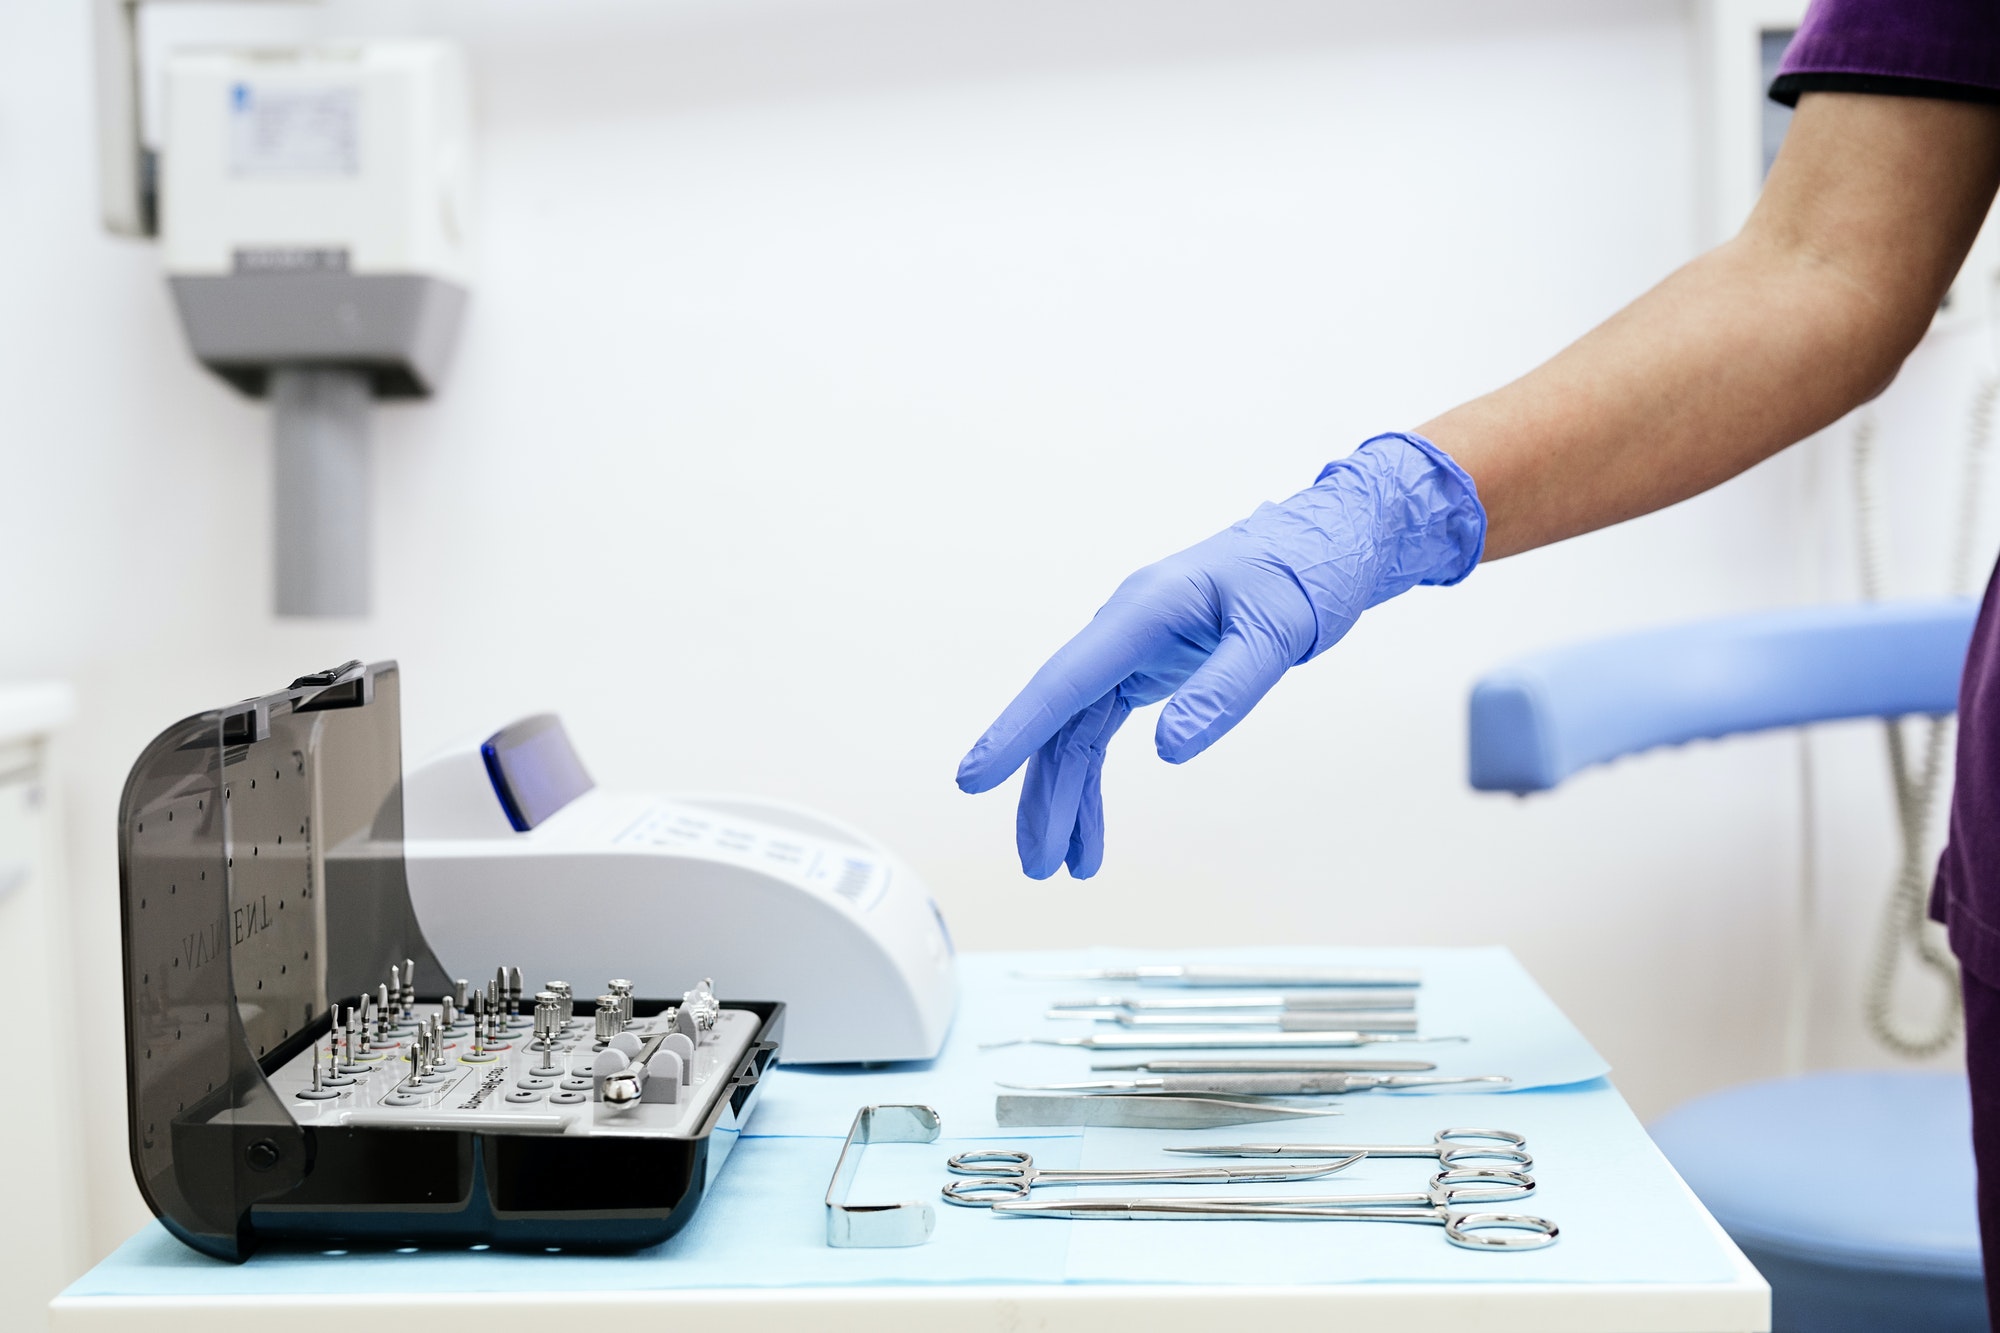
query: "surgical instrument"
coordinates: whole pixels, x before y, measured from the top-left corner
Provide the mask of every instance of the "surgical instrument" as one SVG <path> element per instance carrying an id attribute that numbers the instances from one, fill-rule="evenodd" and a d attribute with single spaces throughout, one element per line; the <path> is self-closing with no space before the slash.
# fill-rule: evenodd
<path id="1" fill-rule="evenodd" d="M 1106 1033 L 1065 1037 L 1034 1036 L 980 1043 L 982 1051 L 1024 1044 L 1040 1044 L 1079 1047 L 1096 1050 L 1222 1050 L 1313 1047 L 1348 1048 L 1387 1042 L 1433 1042 L 1469 1040 L 1462 1036 L 1418 1036 L 1410 1034 L 1382 1034 L 1343 1030 L 1302 1032 L 1140 1033 Z"/>
<path id="2" fill-rule="evenodd" d="M 973 1178 L 951 1181 L 940 1192 L 947 1201 L 967 1207 L 988 1207 L 998 1200 L 1023 1198 L 1040 1185 L 1280 1183 L 1324 1178 L 1363 1160 L 1365 1154 L 1357 1153 L 1317 1169 L 1227 1168 L 1165 1168 L 1126 1170 L 1037 1168 L 1028 1152 L 1000 1149 L 960 1153 L 946 1163 L 954 1174 Z"/>
<path id="3" fill-rule="evenodd" d="M 831 1247 L 906 1247 L 925 1243 L 935 1229 L 935 1210 L 921 1199 L 881 1204 L 852 1203 L 847 1199 L 861 1162 L 860 1146 L 873 1143 L 934 1143 L 940 1134 L 940 1118 L 934 1108 L 919 1104 L 864 1105 L 857 1113 L 839 1157 L 825 1197 L 827 1244 Z"/>
<path id="4" fill-rule="evenodd" d="M 1116 968 L 1019 972 L 1017 978 L 1037 980 L 1103 980 L 1195 986 L 1413 987 L 1422 984 L 1420 969 L 1188 965 L 1171 964 Z"/>
<path id="5" fill-rule="evenodd" d="M 1212 1157 L 1263 1157 L 1293 1159 L 1340 1158 L 1356 1153 L 1372 1157 L 1407 1158 L 1434 1157 L 1444 1168 L 1471 1161 L 1499 1161 L 1524 1171 L 1533 1165 L 1524 1137 L 1511 1131 L 1485 1128 L 1447 1128 L 1438 1131 L 1430 1143 L 1403 1145 L 1254 1144 L 1178 1146 L 1166 1148 L 1167 1152 Z"/>
<path id="6" fill-rule="evenodd" d="M 1273 1028 L 1283 1031 L 1322 1031 L 1337 1029 L 1370 1032 L 1414 1033 L 1419 1020 L 1413 1011 L 1365 1010 L 1340 1010 L 1210 1013 L 1159 1012 L 1131 1013 L 1120 1010 L 1052 1010 L 1045 1013 L 1049 1019 L 1094 1019 L 1130 1028 L 1186 1030 L 1208 1028 L 1237 1029 Z"/>
<path id="7" fill-rule="evenodd" d="M 1156 1074 L 1194 1074 L 1280 1072 L 1315 1073 L 1415 1073 L 1435 1071 L 1436 1063 L 1416 1060 L 1323 1059 L 1299 1057 L 1274 1059 L 1237 1058 L 1231 1059 L 1194 1059 L 1154 1058 L 1119 1064 L 1091 1064 L 1091 1072 L 1142 1072 Z"/>
<path id="8" fill-rule="evenodd" d="M 1262 992 L 1239 995 L 1203 994 L 1106 995 L 1052 1001 L 1054 1009 L 1120 1009 L 1136 1011 L 1197 1011 L 1254 1009 L 1380 1009 L 1401 1010 L 1415 1008 L 1416 995 L 1414 989 L 1340 989 L 1315 992 Z"/>
<path id="9" fill-rule="evenodd" d="M 1123 1095 L 1051 1095 L 1004 1093 L 996 1097 L 996 1123 L 1003 1128 L 1062 1126 L 1090 1126 L 1171 1129 L 1220 1127 L 1266 1121 L 1342 1114 L 1338 1108 L 1316 1109 L 1252 1098 L 1188 1097 L 1151 1094 Z"/>
<path id="10" fill-rule="evenodd" d="M 1132 1079 L 1028 1085 L 1002 1082 L 998 1086 L 1020 1091 L 1103 1093 L 1158 1093 L 1217 1096 L 1249 1096 L 1343 1094 L 1358 1091 L 1452 1084 L 1512 1082 L 1509 1077 L 1496 1075 L 1444 1076 L 1414 1074 L 1315 1073 L 1266 1072 L 1262 1073 L 1173 1075 L 1141 1077 Z"/>
<path id="11" fill-rule="evenodd" d="M 1029 1199 L 1002 1201 L 991 1206 L 995 1215 L 1083 1220 L 1094 1219 L 1377 1221 L 1441 1225 L 1450 1243 L 1466 1249 L 1511 1250 L 1537 1249 L 1553 1243 L 1561 1233 L 1550 1219 L 1522 1214 L 1456 1211 L 1457 1204 L 1495 1202 L 1524 1197 L 1534 1191 L 1534 1179 L 1521 1173 L 1456 1167 L 1436 1174 L 1425 1193 L 1376 1195 L 1273 1197 L 1246 1199 L 1183 1197 L 1039 1200 Z"/>

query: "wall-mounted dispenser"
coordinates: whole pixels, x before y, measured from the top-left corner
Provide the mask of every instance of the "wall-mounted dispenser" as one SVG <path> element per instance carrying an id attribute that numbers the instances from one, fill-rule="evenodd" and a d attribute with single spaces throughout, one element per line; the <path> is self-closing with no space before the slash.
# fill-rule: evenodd
<path id="1" fill-rule="evenodd" d="M 271 400 L 274 450 L 274 606 L 280 616 L 359 616 L 370 610 L 369 415 L 374 398 L 425 397 L 436 391 L 467 302 L 471 116 L 464 59 L 452 44 L 419 39 L 176 51 L 164 61 L 158 152 L 144 149 L 138 127 L 137 0 L 101 0 L 99 28 L 100 140 L 105 222 L 115 232 L 159 236 L 166 273 L 192 352 L 201 363 L 246 394 Z"/>

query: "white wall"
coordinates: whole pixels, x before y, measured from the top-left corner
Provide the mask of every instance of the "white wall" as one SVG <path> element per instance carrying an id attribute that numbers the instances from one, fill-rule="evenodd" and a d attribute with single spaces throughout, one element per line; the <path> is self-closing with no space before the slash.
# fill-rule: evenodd
<path id="1" fill-rule="evenodd" d="M 278 623 L 269 613 L 266 415 L 190 363 L 148 247 L 102 236 L 94 217 L 84 4 L 0 8 L 0 495 L 0 676 L 65 676 L 82 691 L 68 796 L 84 1005 L 117 1042 L 113 811 L 126 765 L 168 720 L 353 655 L 401 659 L 411 751 L 542 705 L 561 708 L 603 783 L 750 788 L 822 805 L 879 832 L 927 875 L 965 946 L 1269 941 L 1507 943 L 1603 1048 L 1641 1112 L 1775 1068 L 1797 829 L 1797 742 L 1764 737 L 1629 761 L 1525 803 L 1465 789 L 1463 712 L 1471 681 L 1521 651 L 1634 626 L 1796 602 L 1819 576 L 1797 455 L 1669 512 L 1388 604 L 1197 763 L 1167 768 L 1137 720 L 1108 766 L 1108 864 L 1091 883 L 1025 881 L 1012 860 L 1012 791 L 967 799 L 950 781 L 960 752 L 1123 574 L 1298 486 L 1369 432 L 1407 425 L 1525 370 L 1694 252 L 1698 172 L 1691 16 L 1670 0 L 1433 0 L 1394 6 L 1323 0 L 475 0 L 162 10 L 152 44 L 308 33 L 443 32 L 469 45 L 480 103 L 479 284 L 455 370 L 438 401 L 379 412 L 377 613 L 363 624 Z M 1865 1061 L 1849 974 L 1891 857 L 1877 743 L 1826 744 L 1823 822 L 1841 842 L 1816 1059 Z M 100 1250 L 144 1216 L 128 1180 L 119 1100 L 88 1105 Z"/>

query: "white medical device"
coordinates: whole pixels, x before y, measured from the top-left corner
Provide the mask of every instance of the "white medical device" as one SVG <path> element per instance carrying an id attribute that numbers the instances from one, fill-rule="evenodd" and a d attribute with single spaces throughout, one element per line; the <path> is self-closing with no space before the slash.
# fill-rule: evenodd
<path id="1" fill-rule="evenodd" d="M 191 350 L 201 363 L 244 393 L 272 399 L 276 455 L 275 604 L 280 615 L 360 615 L 369 609 L 367 412 L 374 397 L 425 397 L 435 391 L 456 337 L 469 285 L 471 115 L 463 57 L 447 42 L 402 40 L 176 52 L 165 65 L 157 211 L 163 263 Z"/>
<path id="2" fill-rule="evenodd" d="M 945 1039 L 957 1003 L 953 947 L 941 915 L 921 881 L 899 859 L 858 831 L 802 807 L 743 796 L 696 796 L 607 791 L 593 785 L 556 715 L 543 714 L 513 723 L 483 740 L 456 745 L 406 773 L 404 849 L 410 893 L 419 924 L 449 974 L 472 977 L 493 958 L 532 958 L 560 979 L 628 975 L 638 994 L 684 987 L 687 976 L 712 975 L 734 992 L 782 1001 L 788 1006 L 784 1058 L 787 1063 L 878 1062 L 932 1059 Z"/>

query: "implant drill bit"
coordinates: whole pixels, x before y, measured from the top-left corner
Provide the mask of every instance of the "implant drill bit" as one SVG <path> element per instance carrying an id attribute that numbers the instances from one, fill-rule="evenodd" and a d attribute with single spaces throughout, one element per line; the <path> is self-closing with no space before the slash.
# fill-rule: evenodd
<path id="1" fill-rule="evenodd" d="M 556 1073 L 553 1059 L 553 1052 L 556 1035 L 560 1029 L 560 1010 L 558 998 L 553 992 L 542 991 L 535 996 L 534 1034 L 542 1052 L 541 1072 Z"/>

